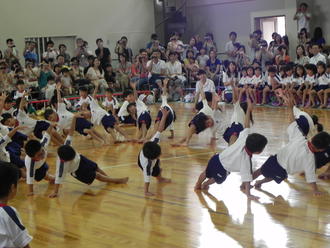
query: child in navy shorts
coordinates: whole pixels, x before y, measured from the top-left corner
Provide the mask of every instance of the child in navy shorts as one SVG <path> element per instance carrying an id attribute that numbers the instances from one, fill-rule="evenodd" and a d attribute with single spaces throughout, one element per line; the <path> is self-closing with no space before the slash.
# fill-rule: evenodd
<path id="1" fill-rule="evenodd" d="M 231 145 L 222 152 L 213 156 L 209 161 L 206 169 L 200 175 L 195 186 L 195 190 L 208 190 L 209 186 L 210 185 L 215 183 L 220 184 L 224 182 L 230 172 L 240 172 L 242 182 L 241 189 L 246 194 L 249 199 L 258 199 L 257 197 L 250 194 L 250 183 L 252 180 L 252 163 L 251 159 L 253 154 L 260 154 L 264 149 L 267 143 L 266 137 L 260 134 L 254 133 L 250 134 L 250 123 L 249 114 L 252 110 L 252 105 L 249 100 L 249 105 L 244 123 L 246 128 L 242 131 L 238 139 Z"/>
<path id="2" fill-rule="evenodd" d="M 316 182 L 316 172 L 315 154 L 319 152 L 324 152 L 330 144 L 330 135 L 325 132 L 321 132 L 315 135 L 311 140 L 307 140 L 301 129 L 301 124 L 295 120 L 293 109 L 293 100 L 288 97 L 283 97 L 289 109 L 289 118 L 291 123 L 289 126 L 287 131 L 289 135 L 289 143 L 279 150 L 277 154 L 269 157 L 265 163 L 259 169 L 254 172 L 253 177 L 255 179 L 262 175 L 266 178 L 256 181 L 255 186 L 256 188 L 260 188 L 263 184 L 274 180 L 278 184 L 287 178 L 289 174 L 295 174 L 304 172 L 307 183 L 309 183 L 313 191 L 314 195 L 319 195 L 323 194 L 318 189 Z"/>
<path id="3" fill-rule="evenodd" d="M 103 182 L 110 183 L 127 183 L 129 177 L 121 178 L 110 178 L 104 171 L 100 169 L 98 165 L 84 156 L 76 152 L 72 146 L 71 147 L 73 132 L 74 134 L 76 123 L 76 119 L 81 117 L 81 113 L 76 113 L 73 117 L 71 127 L 70 129 L 64 145 L 60 146 L 57 151 L 58 159 L 57 157 L 56 167 L 55 186 L 54 191 L 49 197 L 51 198 L 58 197 L 59 193 L 59 188 L 65 178 L 66 174 L 71 174 L 75 178 L 83 183 L 90 185 L 96 179 Z"/>
<path id="4" fill-rule="evenodd" d="M 138 159 L 138 165 L 143 172 L 144 178 L 144 192 L 145 196 L 153 196 L 154 194 L 149 191 L 150 181 L 150 177 L 152 176 L 157 178 L 158 182 L 163 182 L 167 183 L 172 180 L 162 177 L 161 174 L 160 162 L 159 158 L 161 154 L 161 148 L 159 144 L 161 132 L 164 130 L 166 120 L 168 115 L 171 112 L 165 108 L 160 109 L 162 113 L 162 117 L 158 127 L 158 130 L 148 143 L 147 141 L 143 147 L 139 154 Z"/>
<path id="5" fill-rule="evenodd" d="M 36 138 L 41 139 L 44 131 L 45 131 L 49 128 L 50 124 L 48 121 L 42 120 L 37 120 L 30 118 L 26 111 L 27 111 L 27 107 L 28 103 L 25 98 L 29 95 L 26 91 L 23 96 L 23 97 L 17 99 L 16 104 L 16 106 L 19 106 L 18 112 L 16 118 L 21 126 L 25 126 L 26 128 L 21 132 L 24 134 L 28 136 L 33 133 Z M 52 130 L 51 135 L 51 136 L 56 145 L 63 141 L 60 135 L 54 130 Z"/>
<path id="6" fill-rule="evenodd" d="M 96 94 L 98 90 L 100 84 L 96 83 L 95 82 L 95 87 L 93 95 L 93 97 L 89 96 L 87 97 L 91 100 L 89 100 L 90 111 L 84 113 L 85 118 L 86 116 L 91 117 L 91 120 L 93 124 L 98 125 L 102 124 L 103 127 L 106 132 L 110 133 L 110 134 L 115 142 L 119 142 L 128 141 L 131 139 L 129 137 L 122 128 L 120 128 L 115 117 L 104 109 L 100 107 L 100 106 L 96 99 Z"/>
<path id="7" fill-rule="evenodd" d="M 159 124 L 162 118 L 162 109 L 165 108 L 169 111 L 169 112 L 166 118 L 165 123 L 164 129 L 165 131 L 168 127 L 170 129 L 171 135 L 167 138 L 172 139 L 174 138 L 174 123 L 176 119 L 176 116 L 174 111 L 171 107 L 167 102 L 167 96 L 168 98 L 167 91 L 167 87 L 169 80 L 170 79 L 164 79 L 162 89 L 162 97 L 161 95 L 162 102 L 160 110 L 158 111 L 157 118 L 156 118 L 153 130 L 148 136 L 147 140 L 154 136 L 156 132 L 157 132 L 159 128 Z"/>
<path id="8" fill-rule="evenodd" d="M 51 124 L 47 131 L 43 135 L 42 141 L 34 140 L 29 140 L 24 147 L 26 155 L 25 158 L 25 165 L 27 173 L 26 178 L 26 182 L 28 185 L 28 196 L 34 195 L 34 190 L 33 186 L 35 180 L 38 182 L 44 179 L 50 182 L 50 183 L 54 183 L 54 176 L 50 175 L 48 172 L 49 167 L 46 161 L 48 153 L 47 149 L 50 142 L 50 134 L 55 125 Z"/>
<path id="9" fill-rule="evenodd" d="M 135 105 L 135 98 L 133 92 L 130 90 L 125 90 L 123 93 L 123 97 L 125 100 L 120 108 L 118 112 L 118 116 L 121 123 L 124 124 L 132 125 L 136 125 L 136 117 L 135 113 L 131 113 L 128 111 L 131 107 Z"/>
<path id="10" fill-rule="evenodd" d="M 71 124 L 74 114 L 68 111 L 62 97 L 60 92 L 61 86 L 59 83 L 56 87 L 57 91 L 57 100 L 56 107 L 57 111 L 56 112 L 52 109 L 46 109 L 45 114 L 45 119 L 49 121 L 56 122 L 58 131 L 63 131 L 64 134 L 67 134 Z M 76 122 L 75 131 L 84 136 L 90 135 L 94 139 L 104 144 L 105 140 L 103 136 L 96 131 L 93 127 L 93 124 L 81 116 L 80 118 L 76 118 Z"/>
<path id="11" fill-rule="evenodd" d="M 209 106 L 205 97 L 204 91 L 202 90 L 201 89 L 200 93 L 203 100 L 203 107 L 201 111 L 194 116 L 192 120 L 188 123 L 189 128 L 187 131 L 186 136 L 180 140 L 176 143 L 175 143 L 171 145 L 175 147 L 182 146 L 188 146 L 191 139 L 194 134 L 198 134 L 202 132 L 208 128 L 213 128 L 215 125 L 214 114 L 215 112 L 218 108 L 218 103 L 220 100 L 219 96 L 218 96 L 214 93 L 212 100 L 212 107 Z"/>
<path id="12" fill-rule="evenodd" d="M 143 101 L 139 99 L 137 93 L 136 89 L 136 85 L 135 83 L 131 83 L 131 87 L 133 88 L 133 91 L 136 103 L 136 107 L 132 106 L 132 109 L 129 111 L 134 111 L 132 112 L 136 113 L 137 119 L 137 125 L 138 129 L 137 140 L 142 143 L 145 139 L 147 135 L 147 133 L 150 128 L 152 120 L 151 117 L 150 113 L 147 106 L 146 105 Z"/>

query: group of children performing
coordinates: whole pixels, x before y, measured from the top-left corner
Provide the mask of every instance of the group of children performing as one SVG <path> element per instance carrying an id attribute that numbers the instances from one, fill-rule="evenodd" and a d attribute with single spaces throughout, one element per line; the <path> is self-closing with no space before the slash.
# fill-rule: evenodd
<path id="1" fill-rule="evenodd" d="M 101 107 L 97 99 L 98 84 L 91 96 L 82 90 L 77 107 L 79 111 L 75 113 L 69 112 L 70 105 L 62 96 L 60 82 L 56 87 L 56 93 L 51 100 L 51 107 L 45 110 L 45 120 L 36 120 L 27 115 L 27 91 L 16 101 L 15 110 L 4 93 L 0 98 L 0 109 L 2 116 L 0 127 L 1 138 L 0 143 L 0 216 L 5 212 L 9 222 L 15 223 L 12 232 L 20 235 L 21 239 L 16 240 L 21 246 L 31 240 L 14 209 L 6 205 L 8 201 L 15 196 L 17 183 L 20 177 L 25 178 L 28 186 L 28 195 L 34 195 L 34 183 L 45 180 L 55 184 L 54 189 L 50 195 L 51 199 L 59 195 L 60 186 L 64 181 L 67 174 L 88 185 L 96 179 L 108 183 L 127 183 L 129 177 L 119 178 L 111 178 L 94 162 L 76 151 L 72 145 L 74 132 L 108 144 L 108 136 L 116 142 L 130 141 L 144 144 L 137 157 L 137 165 L 142 170 L 144 179 L 144 195 L 149 196 L 155 195 L 149 190 L 151 177 L 156 177 L 157 181 L 168 183 L 170 179 L 163 177 L 160 165 L 161 150 L 160 141 L 162 132 L 168 129 L 171 133 L 170 138 L 174 138 L 174 123 L 177 115 L 167 101 L 168 80 L 166 79 L 158 84 L 162 92 L 162 102 L 153 127 L 150 112 L 144 101 L 146 97 L 143 93 L 139 97 L 134 83 L 130 84 L 133 90 L 124 92 L 125 101 L 119 109 L 117 98 L 113 97 L 111 90 L 106 92 L 106 98 Z M 232 171 L 240 174 L 242 183 L 240 187 L 247 197 L 254 200 L 259 198 L 249 193 L 252 187 L 251 182 L 255 180 L 254 187 L 259 188 L 265 183 L 272 181 L 279 183 L 286 179 L 289 174 L 304 173 L 306 180 L 310 185 L 315 195 L 321 195 L 316 183 L 316 169 L 330 163 L 330 135 L 324 131 L 316 116 L 311 116 L 296 107 L 300 89 L 295 84 L 292 88 L 283 84 L 281 88 L 275 87 L 276 77 L 275 72 L 269 67 L 269 77 L 271 84 L 264 86 L 264 93 L 275 89 L 277 98 L 288 108 L 290 122 L 287 130 L 289 142 L 275 154 L 269 157 L 262 166 L 255 171 L 251 160 L 253 155 L 262 153 L 268 141 L 264 135 L 252 132 L 250 127 L 254 124 L 253 111 L 257 98 L 253 87 L 248 83 L 241 87 L 235 87 L 234 80 L 229 79 L 232 92 L 233 111 L 230 120 L 225 118 L 225 110 L 220 102 L 221 98 L 214 90 L 209 91 L 210 86 L 204 70 L 199 71 L 200 80 L 196 87 L 196 112 L 188 124 L 186 136 L 171 145 L 175 146 L 188 146 L 193 135 L 210 130 L 212 145 L 221 137 L 228 143 L 228 147 L 219 154 L 212 156 L 205 169 L 200 175 L 195 186 L 195 190 L 207 190 L 212 183 L 222 184 Z M 57 146 L 56 175 L 50 175 L 47 160 L 49 142 Z M 135 124 L 137 131 L 136 137 L 130 137 L 120 123 Z M 105 137 L 94 128 L 100 124 L 109 135 Z M 254 70 L 247 68 L 247 74 L 251 77 L 253 71 L 258 75 L 258 67 Z M 310 70 L 315 71 L 307 66 L 307 75 L 301 83 L 305 85 Z M 286 69 L 286 75 L 290 78 L 290 70 Z M 307 89 L 314 90 L 307 85 L 302 94 Z M 322 177 L 326 178 L 330 173 L 326 172 Z M 320 65 L 316 68 L 321 75 Z M 305 95 L 312 96 L 311 91 Z M 257 180 L 262 175 L 263 179 Z"/>
<path id="2" fill-rule="evenodd" d="M 264 73 L 257 63 L 256 66 L 242 67 L 240 75 L 237 71 L 237 65 L 233 62 L 229 63 L 227 72 L 224 75 L 223 80 L 225 89 L 224 90 L 224 99 L 228 102 L 232 102 L 232 93 L 233 87 L 239 87 L 241 95 L 247 92 L 250 94 L 252 100 L 258 105 L 272 103 L 276 106 L 282 106 L 285 102 L 279 95 L 280 90 L 291 95 L 292 95 L 295 104 L 304 107 L 314 107 L 327 108 L 330 94 L 330 64 L 327 65 L 321 61 L 316 64 L 296 65 L 290 63 L 277 67 L 273 66 L 269 63 L 266 63 L 266 72 Z"/>

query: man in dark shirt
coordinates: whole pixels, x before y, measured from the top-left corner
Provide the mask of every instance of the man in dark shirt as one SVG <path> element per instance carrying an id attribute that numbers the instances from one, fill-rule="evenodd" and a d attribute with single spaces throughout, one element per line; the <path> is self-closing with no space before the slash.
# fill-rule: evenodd
<path id="1" fill-rule="evenodd" d="M 102 68 L 105 69 L 105 68 L 107 64 L 111 64 L 111 54 L 109 49 L 105 47 L 103 47 L 103 40 L 100 38 L 99 37 L 96 41 L 96 43 L 98 47 L 95 51 L 95 53 L 98 59 L 100 60 Z"/>

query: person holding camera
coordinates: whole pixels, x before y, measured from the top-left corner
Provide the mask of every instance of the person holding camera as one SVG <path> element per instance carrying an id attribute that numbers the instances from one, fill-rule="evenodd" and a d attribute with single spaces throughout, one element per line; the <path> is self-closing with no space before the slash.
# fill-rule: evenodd
<path id="1" fill-rule="evenodd" d="M 267 41 L 263 40 L 258 44 L 258 47 L 256 48 L 255 59 L 256 60 L 260 63 L 263 71 L 265 71 L 266 67 L 265 64 L 266 62 L 271 60 L 274 58 L 274 54 L 270 52 L 267 48 L 268 48 L 268 44 Z"/>
<path id="2" fill-rule="evenodd" d="M 111 57 L 111 53 L 109 49 L 103 46 L 103 40 L 100 38 L 99 37 L 96 41 L 97 47 L 98 47 L 95 51 L 95 53 L 99 60 L 101 61 L 101 65 L 104 70 L 107 64 L 111 64 L 112 60 Z"/>
<path id="3" fill-rule="evenodd" d="M 296 20 L 297 20 L 298 28 L 298 33 L 304 28 L 306 29 L 309 34 L 310 28 L 311 13 L 309 12 L 308 11 L 308 5 L 305 3 L 301 3 L 298 8 L 296 13 L 293 19 Z"/>
<path id="4" fill-rule="evenodd" d="M 141 49 L 140 52 L 140 54 L 136 56 L 135 62 L 132 65 L 132 76 L 131 81 L 133 82 L 137 82 L 137 87 L 135 87 L 139 90 L 141 90 L 145 88 L 145 85 L 148 85 L 148 71 L 147 67 L 148 57 L 147 50 L 145 49 Z"/>
<path id="5" fill-rule="evenodd" d="M 46 43 L 46 47 L 47 47 L 45 52 L 43 53 L 42 58 L 45 60 L 47 60 L 52 63 L 55 62 L 57 56 L 57 52 L 54 48 L 54 42 L 51 40 L 50 40 Z"/>
<path id="6" fill-rule="evenodd" d="M 32 60 L 37 66 L 38 62 L 38 56 L 36 52 L 35 53 L 36 43 L 33 41 L 26 41 L 25 43 L 25 47 L 23 55 L 25 60 L 25 62 L 30 61 Z"/>
<path id="7" fill-rule="evenodd" d="M 204 42 L 203 47 L 206 49 L 206 53 L 209 54 L 211 50 L 217 51 L 216 44 L 214 41 L 214 38 L 212 33 L 207 33 L 204 38 Z"/>
<path id="8" fill-rule="evenodd" d="M 88 51 L 86 46 L 86 42 L 81 38 L 77 38 L 76 42 L 77 48 L 75 50 L 74 55 L 79 61 L 79 65 L 84 68 L 88 66 L 89 66 L 88 60 L 88 56 L 91 55 Z"/>
<path id="9" fill-rule="evenodd" d="M 128 40 L 126 36 L 123 36 L 117 43 L 115 48 L 115 52 L 118 56 L 118 60 L 119 58 L 119 57 L 122 53 L 125 56 L 128 62 L 132 62 L 133 57 L 133 53 L 131 48 L 127 47 Z"/>

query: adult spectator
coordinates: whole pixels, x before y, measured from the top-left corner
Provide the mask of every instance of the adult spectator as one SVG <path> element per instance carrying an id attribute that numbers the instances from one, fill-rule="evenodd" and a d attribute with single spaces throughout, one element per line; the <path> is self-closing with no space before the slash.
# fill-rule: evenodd
<path id="1" fill-rule="evenodd" d="M 95 53 L 97 57 L 101 62 L 101 65 L 104 70 L 107 64 L 111 64 L 111 53 L 109 49 L 103 46 L 103 40 L 100 38 L 99 37 L 96 41 L 96 44 L 98 48 L 95 51 Z"/>
<path id="2" fill-rule="evenodd" d="M 313 57 L 311 57 L 309 63 L 312 64 L 317 65 L 317 63 L 321 61 L 322 62 L 326 64 L 327 63 L 326 58 L 325 56 L 321 54 L 321 48 L 322 48 L 320 44 L 315 43 L 312 45 L 312 49 L 311 51 L 313 55 Z"/>
<path id="3" fill-rule="evenodd" d="M 278 53 L 278 49 L 282 44 L 283 46 L 283 41 L 281 35 L 277 34 L 279 33 L 276 33 L 276 32 L 272 34 L 273 41 L 270 42 L 268 49 L 268 51 L 272 53 L 273 55 L 277 55 Z"/>
<path id="4" fill-rule="evenodd" d="M 184 47 L 184 51 L 182 56 L 185 58 L 187 54 L 187 51 L 191 50 L 193 53 L 195 58 L 197 57 L 198 53 L 198 51 L 195 45 L 196 45 L 196 41 L 195 37 L 192 37 L 189 42 L 189 44 Z"/>
<path id="5" fill-rule="evenodd" d="M 150 48 L 149 48 L 146 50 L 149 56 L 151 56 L 154 51 L 158 51 L 161 53 L 161 58 L 162 60 L 166 60 L 167 59 L 166 56 L 166 49 L 163 47 L 161 45 L 159 41 L 160 40 L 154 40 L 151 45 Z"/>
<path id="6" fill-rule="evenodd" d="M 61 54 L 60 54 L 56 57 L 57 65 L 60 66 L 61 70 L 65 65 L 66 67 L 65 60 L 65 59 L 63 55 Z"/>
<path id="7" fill-rule="evenodd" d="M 148 85 L 148 67 L 147 69 L 148 57 L 147 50 L 145 49 L 141 49 L 139 54 L 136 58 L 136 60 L 134 64 L 132 66 L 132 81 L 138 82 L 137 83 L 137 88 L 138 90 L 145 89 L 145 86 Z"/>
<path id="8" fill-rule="evenodd" d="M 4 58 L 6 62 L 9 66 L 11 66 L 13 61 L 19 61 L 19 57 L 18 52 L 14 43 L 14 40 L 10 38 L 6 40 L 7 48 L 4 52 Z"/>
<path id="9" fill-rule="evenodd" d="M 184 51 L 184 47 L 183 43 L 179 38 L 179 34 L 177 33 L 175 33 L 170 37 L 170 41 L 168 42 L 167 49 L 167 55 L 171 52 L 178 52 L 176 53 L 182 54 Z"/>
<path id="10" fill-rule="evenodd" d="M 42 57 L 44 60 L 48 60 L 49 62 L 54 63 L 56 59 L 57 55 L 57 53 L 55 49 L 54 48 L 54 42 L 51 40 L 49 40 L 46 44 L 46 50 L 43 54 Z"/>
<path id="11" fill-rule="evenodd" d="M 255 30 L 251 36 L 250 34 L 250 39 L 249 44 L 251 51 L 251 60 L 253 60 L 255 59 L 257 54 L 261 49 L 262 45 L 264 46 L 266 43 L 267 45 L 266 49 L 268 46 L 268 45 L 266 41 L 262 39 L 262 31 L 260 30 Z"/>
<path id="12" fill-rule="evenodd" d="M 165 61 L 164 61 L 160 59 L 160 51 L 154 51 L 152 54 L 151 58 L 152 59 L 147 62 L 147 68 L 149 72 L 149 82 L 152 89 L 157 89 L 159 88 L 158 85 L 164 77 L 166 74 L 166 66 Z"/>
<path id="13" fill-rule="evenodd" d="M 32 60 L 34 64 L 38 64 L 38 56 L 36 52 L 35 53 L 36 43 L 33 41 L 28 41 L 25 43 L 25 47 L 23 55 L 25 60 L 25 61 L 30 60 L 30 61 Z"/>
<path id="14" fill-rule="evenodd" d="M 210 59 L 207 61 L 206 66 L 206 70 L 208 77 L 212 80 L 216 82 L 219 82 L 220 76 L 221 65 L 221 61 L 217 58 L 217 55 L 215 50 L 211 50 L 209 54 Z"/>
<path id="15" fill-rule="evenodd" d="M 13 83 L 13 77 L 7 72 L 8 68 L 5 62 L 1 62 L 0 65 L 0 86 L 2 91 L 7 91 L 9 93 L 13 90 L 14 90 L 15 87 Z"/>
<path id="16" fill-rule="evenodd" d="M 84 70 L 83 68 L 79 66 L 79 61 L 77 57 L 73 57 L 71 60 L 71 76 L 72 76 L 74 81 L 83 79 L 84 77 Z"/>
<path id="17" fill-rule="evenodd" d="M 317 44 L 321 46 L 321 47 L 325 45 L 326 42 L 323 36 L 323 32 L 321 28 L 322 27 L 316 27 L 314 31 L 314 34 L 311 40 L 311 41 L 313 44 Z"/>
<path id="18" fill-rule="evenodd" d="M 59 55 L 62 55 L 64 58 L 64 63 L 67 65 L 71 64 L 70 63 L 70 55 L 66 52 L 67 50 L 67 48 L 65 44 L 60 44 L 59 47 Z"/>
<path id="19" fill-rule="evenodd" d="M 123 36 L 117 43 L 115 48 L 115 52 L 118 56 L 118 60 L 121 54 L 125 56 L 127 61 L 130 62 L 132 62 L 133 57 L 133 53 L 131 48 L 127 47 L 128 40 L 126 36 Z"/>
<path id="20" fill-rule="evenodd" d="M 236 57 L 236 53 L 237 49 L 235 49 L 234 45 L 236 42 L 237 37 L 237 33 L 235 32 L 230 32 L 229 37 L 230 41 L 227 42 L 225 46 L 225 52 L 229 61 L 235 61 Z"/>
<path id="21" fill-rule="evenodd" d="M 202 37 L 199 35 L 195 35 L 196 45 L 197 50 L 200 51 L 204 44 Z"/>
<path id="22" fill-rule="evenodd" d="M 302 28 L 298 35 L 298 45 L 300 45 L 304 46 L 305 50 L 307 49 L 307 45 L 311 42 L 310 41 L 309 35 L 306 28 Z"/>
<path id="23" fill-rule="evenodd" d="M 263 40 L 261 40 L 256 47 L 255 55 L 255 59 L 259 62 L 261 66 L 263 71 L 265 71 L 265 63 L 268 61 L 272 60 L 274 57 L 274 55 L 269 51 L 267 49 L 268 46 L 267 41 Z"/>
<path id="24" fill-rule="evenodd" d="M 278 53 L 275 57 L 275 63 L 276 65 L 280 65 L 282 61 L 286 64 L 287 63 L 289 63 L 291 59 L 290 58 L 288 54 L 288 50 L 286 46 L 285 45 L 281 45 L 278 49 Z M 263 65 L 264 67 L 264 64 Z"/>
<path id="25" fill-rule="evenodd" d="M 308 12 L 308 5 L 305 3 L 301 3 L 294 17 L 294 20 L 297 20 L 298 28 L 298 34 L 304 27 L 309 33 L 310 27 L 311 13 Z"/>
<path id="26" fill-rule="evenodd" d="M 92 65 L 88 70 L 86 76 L 87 79 L 91 80 L 91 81 L 94 85 L 94 86 L 98 83 L 99 86 L 102 93 L 104 93 L 106 88 L 108 88 L 107 82 L 105 81 L 104 76 L 104 71 L 101 66 L 100 60 L 98 58 L 94 57 Z"/>
<path id="27" fill-rule="evenodd" d="M 77 57 L 77 58 L 79 62 L 79 66 L 85 68 L 88 66 L 89 66 L 88 60 L 88 56 L 92 55 L 88 52 L 86 44 L 82 38 L 77 38 L 76 41 L 76 45 L 77 47 L 74 52 L 74 56 Z"/>
<path id="28" fill-rule="evenodd" d="M 168 84 L 169 88 L 169 98 L 175 101 L 182 99 L 183 99 L 183 90 L 186 79 L 183 75 L 182 70 L 182 65 L 179 61 L 178 58 L 178 54 L 175 52 L 170 52 L 169 55 L 169 60 L 166 64 L 167 76 L 170 79 Z"/>
<path id="29" fill-rule="evenodd" d="M 236 53 L 236 57 L 235 60 L 237 67 L 241 69 L 241 68 L 246 67 L 251 64 L 249 57 L 247 56 L 245 46 L 243 45 L 237 44 L 239 45 L 238 50 Z M 235 48 L 236 46 L 237 42 L 236 44 L 235 42 Z"/>
<path id="30" fill-rule="evenodd" d="M 35 67 L 33 61 L 28 60 L 26 63 L 24 72 L 27 86 L 30 87 L 36 87 L 38 86 L 38 82 L 39 74 L 40 72 L 38 67 Z"/>
<path id="31" fill-rule="evenodd" d="M 158 40 L 158 35 L 155 33 L 153 33 L 150 38 L 150 41 L 147 43 L 146 48 L 146 49 L 150 49 L 154 41 Z"/>
<path id="32" fill-rule="evenodd" d="M 195 100 L 195 104 L 202 101 L 202 96 L 200 93 L 201 91 L 215 93 L 215 85 L 213 81 L 207 78 L 206 73 L 207 72 L 201 69 L 200 69 L 197 74 L 199 79 L 196 84 Z"/>
<path id="33" fill-rule="evenodd" d="M 110 88 L 114 90 L 118 87 L 120 86 L 117 83 L 116 77 L 116 73 L 115 73 L 111 64 L 107 64 L 106 66 L 105 64 L 105 70 L 104 77 L 109 87 Z"/>
<path id="34" fill-rule="evenodd" d="M 206 53 L 206 50 L 203 46 L 200 50 L 200 54 L 198 55 L 196 61 L 197 59 L 197 64 L 198 64 L 200 69 L 206 70 L 206 64 L 209 59 L 209 57 Z"/>
<path id="35" fill-rule="evenodd" d="M 306 55 L 305 47 L 302 45 L 298 45 L 296 49 L 296 55 L 297 57 L 295 61 L 295 64 L 299 64 L 304 66 L 309 63 L 310 58 L 307 56 Z"/>
<path id="36" fill-rule="evenodd" d="M 205 37 L 204 38 L 205 41 L 204 42 L 203 46 L 206 50 L 206 53 L 209 54 L 211 50 L 217 51 L 216 43 L 214 41 L 214 37 L 212 33 L 206 33 Z"/>
<path id="37" fill-rule="evenodd" d="M 130 83 L 132 64 L 129 62 L 124 54 L 120 54 L 119 57 L 119 63 L 116 72 L 116 77 L 120 85 L 122 91 L 124 91 L 130 87 L 129 84 Z"/>

